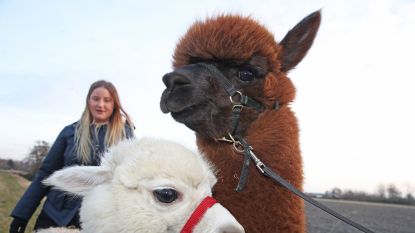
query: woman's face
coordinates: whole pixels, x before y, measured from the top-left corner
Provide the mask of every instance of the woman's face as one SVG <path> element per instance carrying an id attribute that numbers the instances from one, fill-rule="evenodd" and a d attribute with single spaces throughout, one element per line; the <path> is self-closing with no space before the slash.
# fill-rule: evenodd
<path id="1" fill-rule="evenodd" d="M 88 100 L 88 107 L 93 117 L 94 122 L 97 123 L 104 123 L 108 121 L 113 112 L 114 108 L 114 101 L 110 93 L 106 88 L 102 87 L 98 87 L 93 90 L 89 99 Z"/>

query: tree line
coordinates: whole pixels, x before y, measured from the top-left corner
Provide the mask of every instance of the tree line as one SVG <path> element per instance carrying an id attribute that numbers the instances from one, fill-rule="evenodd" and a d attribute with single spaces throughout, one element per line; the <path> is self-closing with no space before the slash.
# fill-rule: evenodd
<path id="1" fill-rule="evenodd" d="M 368 193 L 363 191 L 343 190 L 339 188 L 334 188 L 331 190 L 327 191 L 323 194 L 317 195 L 312 193 L 312 196 L 330 199 L 337 199 L 357 201 L 374 202 L 395 204 L 410 205 L 415 205 L 415 199 L 412 193 L 408 191 L 405 195 L 397 188 L 395 184 L 392 183 L 387 185 L 383 184 L 379 185 L 375 193 Z"/>
<path id="2" fill-rule="evenodd" d="M 368 193 L 363 191 L 343 190 L 339 188 L 334 188 L 331 190 L 327 191 L 323 194 L 316 194 L 308 193 L 313 197 L 359 201 L 373 202 L 390 203 L 394 204 L 415 205 L 415 199 L 411 192 L 409 192 L 405 195 L 397 188 L 395 184 L 380 184 L 375 193 Z M 35 142 L 35 143 L 26 157 L 20 161 L 9 159 L 0 159 L 0 169 L 11 170 L 21 175 L 29 180 L 32 180 L 41 163 L 48 152 L 50 148 L 50 143 L 40 140 Z"/>
<path id="3" fill-rule="evenodd" d="M 30 150 L 29 154 L 25 158 L 21 160 L 3 159 L 0 158 L 0 169 L 8 170 L 12 170 L 22 176 L 29 180 L 33 179 L 36 172 L 39 168 L 43 159 L 46 155 L 50 149 L 50 145 L 48 142 L 41 140 L 35 142 L 35 144 Z"/>

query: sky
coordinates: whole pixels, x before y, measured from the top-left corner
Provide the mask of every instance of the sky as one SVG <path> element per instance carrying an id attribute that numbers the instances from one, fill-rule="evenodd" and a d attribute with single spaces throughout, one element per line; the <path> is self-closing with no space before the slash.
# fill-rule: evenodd
<path id="1" fill-rule="evenodd" d="M 259 1 L 237 0 L 161 1 L 109 0 L 74 0 L 70 1 L 48 0 L 36 1 L 0 0 L 0 158 L 23 159 L 37 140 L 44 140 L 52 144 L 62 127 L 78 120 L 85 106 L 85 98 L 90 84 L 99 79 L 111 80 L 118 89 L 123 106 L 132 117 L 136 125 L 135 135 L 169 139 L 183 144 L 191 149 L 196 150 L 194 133 L 183 125 L 175 122 L 169 115 L 163 114 L 159 108 L 159 100 L 164 87 L 161 79 L 164 74 L 171 71 L 172 54 L 179 39 L 193 22 L 222 13 L 238 14 L 252 17 L 268 28 L 278 41 L 305 16 L 317 10 L 322 10 L 322 22 L 314 44 L 305 58 L 289 75 L 297 89 L 297 96 L 291 107 L 298 118 L 305 179 L 304 189 L 308 192 L 322 192 L 336 187 L 374 193 L 380 184 L 395 183 L 403 193 L 415 193 L 415 75 L 413 57 L 415 53 L 415 1 L 395 0 L 317 0 L 313 1 L 265 0 Z"/>

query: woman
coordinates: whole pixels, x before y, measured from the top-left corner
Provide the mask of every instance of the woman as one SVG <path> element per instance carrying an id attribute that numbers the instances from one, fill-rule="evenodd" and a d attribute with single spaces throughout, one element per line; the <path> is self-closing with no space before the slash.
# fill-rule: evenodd
<path id="1" fill-rule="evenodd" d="M 79 164 L 88 165 L 99 165 L 101 156 L 107 149 L 110 146 L 125 138 L 130 138 L 134 137 L 133 130 L 134 127 L 128 115 L 121 106 L 118 94 L 116 89 L 112 83 L 101 80 L 91 84 L 86 100 L 86 106 L 84 111 L 80 120 L 72 124 L 65 127 L 60 133 L 49 151 L 31 184 L 15 207 L 11 214 L 14 219 L 10 225 L 10 233 L 23 233 L 29 220 L 45 195 L 47 197 L 40 214 L 35 224 L 35 229 L 39 229 L 57 226 L 72 226 L 80 229 L 79 216 L 79 210 L 81 203 L 81 199 L 43 185 L 41 182 L 47 177 L 55 171 L 65 167 Z"/>

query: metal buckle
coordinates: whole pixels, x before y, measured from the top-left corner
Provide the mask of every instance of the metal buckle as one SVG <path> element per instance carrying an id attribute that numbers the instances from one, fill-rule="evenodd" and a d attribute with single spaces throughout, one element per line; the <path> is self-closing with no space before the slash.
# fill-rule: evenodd
<path id="1" fill-rule="evenodd" d="M 241 110 L 242 112 L 242 110 L 244 106 L 240 104 L 234 104 L 232 108 L 232 112 L 235 112 L 235 109 L 238 108 L 240 109 L 239 113 Z"/>
<path id="2" fill-rule="evenodd" d="M 240 91 L 236 91 L 235 95 L 228 97 L 230 98 L 230 102 L 233 104 L 237 105 L 241 105 L 243 104 L 239 101 L 236 101 L 232 98 L 238 95 L 240 96 L 240 99 L 242 99 L 242 93 Z"/>

